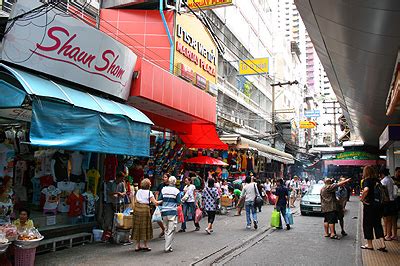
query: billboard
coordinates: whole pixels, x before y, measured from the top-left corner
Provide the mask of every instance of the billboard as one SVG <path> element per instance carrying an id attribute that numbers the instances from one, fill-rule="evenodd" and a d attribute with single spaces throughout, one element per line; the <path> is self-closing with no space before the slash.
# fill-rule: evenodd
<path id="1" fill-rule="evenodd" d="M 300 128 L 305 129 L 311 129 L 316 127 L 317 123 L 313 121 L 300 121 Z"/>
<path id="2" fill-rule="evenodd" d="M 129 97 L 131 83 L 137 56 L 127 47 L 105 34 L 81 21 L 70 16 L 66 16 L 63 12 L 56 9 L 45 9 L 25 23 L 15 23 L 3 39 L 2 60 L 15 64 L 62 79 L 76 83 L 117 97 L 125 100 Z M 42 4 L 42 3 L 29 0 L 20 0 L 15 5 L 10 18 L 17 16 Z"/>
<path id="3" fill-rule="evenodd" d="M 304 112 L 304 116 L 308 118 L 313 118 L 320 117 L 320 110 L 307 110 Z"/>
<path id="4" fill-rule="evenodd" d="M 257 58 L 259 59 L 241 60 L 239 62 L 239 75 L 252 75 L 263 74 L 268 73 L 269 69 L 269 58 Z"/>
<path id="5" fill-rule="evenodd" d="M 233 4 L 233 0 L 187 0 L 187 5 L 192 9 L 199 9 L 197 8 L 205 9 L 209 9 L 231 5 Z"/>

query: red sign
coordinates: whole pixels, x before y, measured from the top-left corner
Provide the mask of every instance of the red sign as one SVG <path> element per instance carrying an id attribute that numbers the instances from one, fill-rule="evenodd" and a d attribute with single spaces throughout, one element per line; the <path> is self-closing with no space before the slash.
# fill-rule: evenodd
<path id="1" fill-rule="evenodd" d="M 178 64 L 179 71 L 178 75 L 184 79 L 190 82 L 193 82 L 194 78 L 194 74 L 193 70 L 189 67 L 185 65 L 180 63 L 181 64 Z"/>
<path id="2" fill-rule="evenodd" d="M 200 88 L 204 90 L 207 90 L 207 82 L 206 78 L 198 74 L 196 74 L 195 84 L 193 84 Z"/>

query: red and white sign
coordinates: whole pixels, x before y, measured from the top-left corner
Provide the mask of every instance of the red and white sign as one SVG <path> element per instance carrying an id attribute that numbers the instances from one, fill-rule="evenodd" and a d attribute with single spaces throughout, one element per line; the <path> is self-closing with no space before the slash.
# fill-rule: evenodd
<path id="1" fill-rule="evenodd" d="M 31 20 L 24 22 L 17 21 L 3 39 L 2 60 L 41 72 L 85 86 L 126 100 L 129 95 L 134 68 L 137 57 L 130 49 L 98 30 L 75 18 L 68 16 L 56 9 L 52 9 L 46 14 L 46 9 L 39 15 L 34 16 Z M 20 0 L 15 5 L 11 18 L 34 8 L 42 3 L 34 3 L 30 0 Z"/>

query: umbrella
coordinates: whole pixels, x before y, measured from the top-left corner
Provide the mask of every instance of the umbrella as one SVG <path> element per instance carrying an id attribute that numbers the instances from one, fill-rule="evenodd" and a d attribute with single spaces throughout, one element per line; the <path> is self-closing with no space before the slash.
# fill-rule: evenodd
<path id="1" fill-rule="evenodd" d="M 207 156 L 197 156 L 199 157 L 194 157 L 186 160 L 183 162 L 187 163 L 205 165 L 213 165 L 224 166 L 228 166 L 228 164 L 220 160 Z"/>

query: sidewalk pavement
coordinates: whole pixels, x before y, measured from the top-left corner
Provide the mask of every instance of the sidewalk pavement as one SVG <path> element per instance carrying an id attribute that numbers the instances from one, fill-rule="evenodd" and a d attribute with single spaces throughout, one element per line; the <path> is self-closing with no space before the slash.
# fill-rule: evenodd
<path id="1" fill-rule="evenodd" d="M 176 234 L 172 253 L 164 253 L 164 239 L 156 238 L 149 242 L 149 246 L 152 248 L 152 252 L 134 252 L 135 245 L 126 246 L 106 243 L 99 243 L 77 246 L 70 249 L 63 250 L 52 253 L 41 254 L 36 257 L 36 265 L 108 265 L 123 264 L 130 265 L 134 263 L 139 265 L 187 265 L 210 256 L 220 250 L 227 251 L 241 243 L 247 242 L 250 237 L 258 235 L 262 231 L 267 230 L 270 226 L 270 219 L 273 206 L 269 205 L 264 205 L 261 213 L 257 213 L 259 224 L 258 230 L 251 229 L 251 230 L 245 228 L 246 224 L 245 211 L 242 211 L 242 216 L 234 216 L 236 210 L 232 210 L 226 215 L 217 215 L 214 225 L 214 233 L 207 235 L 204 230 L 206 228 L 207 218 L 205 217 L 200 221 L 201 229 L 198 233 L 194 231 L 194 226 L 192 222 L 188 222 L 188 228 L 186 233 L 178 233 Z M 154 231 L 154 236 L 157 237 L 160 231 Z"/>
<path id="2" fill-rule="evenodd" d="M 373 250 L 361 250 L 362 261 L 364 266 L 374 266 L 378 265 L 382 266 L 389 265 L 400 265 L 400 241 L 398 240 L 396 241 L 385 241 L 386 246 L 388 251 L 387 253 L 378 251 L 376 249 L 372 251 Z M 364 240 L 362 228 L 362 210 L 363 206 L 360 202 L 360 231 L 359 229 L 360 235 L 360 245 L 363 245 L 366 241 Z M 373 240 L 373 247 L 379 247 L 379 243 L 375 240 Z M 397 227 L 399 228 L 399 222 Z"/>

